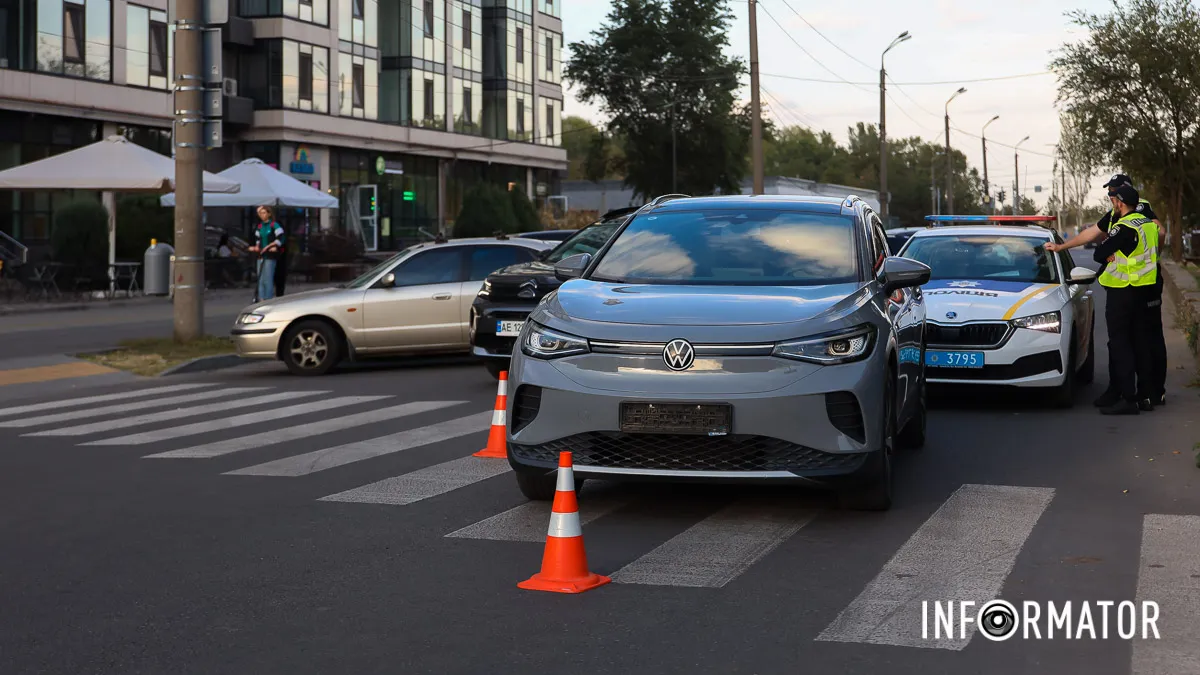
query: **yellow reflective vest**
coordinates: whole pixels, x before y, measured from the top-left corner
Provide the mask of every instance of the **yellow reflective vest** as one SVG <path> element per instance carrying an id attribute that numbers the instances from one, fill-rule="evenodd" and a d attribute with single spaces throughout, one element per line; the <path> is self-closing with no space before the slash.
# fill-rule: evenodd
<path id="1" fill-rule="evenodd" d="M 1137 213 L 1133 212 L 1117 220 L 1113 225 L 1122 225 L 1132 228 L 1138 235 L 1138 245 L 1128 256 L 1118 251 L 1099 277 L 1099 284 L 1109 288 L 1117 288 L 1151 286 L 1157 282 L 1158 254 L 1158 229 L 1152 221 Z"/>

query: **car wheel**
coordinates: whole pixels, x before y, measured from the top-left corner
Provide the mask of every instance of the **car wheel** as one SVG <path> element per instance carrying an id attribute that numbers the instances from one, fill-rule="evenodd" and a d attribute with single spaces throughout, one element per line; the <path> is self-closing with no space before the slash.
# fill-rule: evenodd
<path id="1" fill-rule="evenodd" d="M 309 376 L 324 375 L 334 368 L 342 358 L 342 338 L 333 327 L 322 321 L 310 320 L 294 325 L 285 334 L 281 351 L 283 360 L 292 374 Z"/>
<path id="2" fill-rule="evenodd" d="M 557 470 L 552 470 L 523 468 L 514 470 L 519 489 L 526 498 L 533 501 L 553 501 L 557 488 Z M 575 490 L 577 494 L 583 486 L 584 480 L 576 475 L 574 479 Z"/>
<path id="3" fill-rule="evenodd" d="M 1064 381 L 1052 392 L 1052 403 L 1055 407 L 1065 409 L 1073 407 L 1075 396 L 1076 369 L 1077 355 L 1073 337 L 1067 364 L 1064 369 Z"/>
<path id="4" fill-rule="evenodd" d="M 485 363 L 488 372 L 498 381 L 501 373 L 507 371 L 510 363 L 504 362 L 500 363 L 490 360 Z"/>
<path id="5" fill-rule="evenodd" d="M 896 434 L 895 391 L 894 374 L 886 385 L 883 410 L 885 434 L 882 447 L 873 452 L 868 462 L 874 464 L 869 475 L 862 484 L 839 494 L 839 507 L 848 510 L 883 511 L 891 509 L 893 497 L 893 472 L 892 465 Z"/>
<path id="6" fill-rule="evenodd" d="M 927 384 L 923 367 L 920 376 L 918 399 L 918 410 L 902 429 L 898 436 L 898 444 L 905 449 L 914 450 L 922 448 L 926 441 L 927 417 Z"/>
<path id="7" fill-rule="evenodd" d="M 1094 325 L 1090 337 L 1087 355 L 1083 363 L 1080 367 L 1077 373 L 1077 382 L 1085 384 L 1089 384 L 1094 381 L 1095 363 L 1095 356 Z"/>

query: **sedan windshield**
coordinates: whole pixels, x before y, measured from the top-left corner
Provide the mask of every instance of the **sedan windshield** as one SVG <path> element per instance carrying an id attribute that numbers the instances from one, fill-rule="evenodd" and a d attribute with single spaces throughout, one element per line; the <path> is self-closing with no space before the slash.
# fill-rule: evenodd
<path id="1" fill-rule="evenodd" d="M 372 279 L 385 269 L 389 268 L 419 245 L 410 247 L 395 255 L 371 269 L 363 275 L 344 285 L 343 288 L 356 289 L 365 287 Z"/>
<path id="2" fill-rule="evenodd" d="M 858 268 L 853 217 L 792 211 L 752 208 L 650 213 L 637 216 L 618 236 L 591 276 L 592 280 L 619 283 L 722 285 L 821 285 L 858 281 Z"/>
<path id="3" fill-rule="evenodd" d="M 1059 278 L 1052 256 L 1043 249 L 1047 239 L 1024 236 L 1002 235 L 943 235 L 945 236 L 913 237 L 903 255 L 928 265 L 932 269 L 931 279 L 965 279 L 1011 281 L 1035 283 L 1057 283 Z"/>
<path id="4" fill-rule="evenodd" d="M 544 260 L 549 263 L 553 264 L 571 256 L 585 253 L 594 255 L 607 241 L 621 223 L 623 219 L 613 219 L 588 226 L 572 236 L 550 252 Z"/>

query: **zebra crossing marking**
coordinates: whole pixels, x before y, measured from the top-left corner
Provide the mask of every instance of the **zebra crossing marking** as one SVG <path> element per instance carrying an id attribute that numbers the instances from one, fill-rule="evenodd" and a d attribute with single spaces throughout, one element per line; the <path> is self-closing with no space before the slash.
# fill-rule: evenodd
<path id="1" fill-rule="evenodd" d="M 284 392 L 237 400 L 220 402 L 196 407 L 188 407 L 127 418 L 119 418 L 70 427 L 59 428 L 23 435 L 43 437 L 79 436 L 162 422 L 227 410 L 283 401 L 330 393 L 326 391 L 304 390 Z"/>
<path id="2" fill-rule="evenodd" d="M 176 427 L 161 429 L 130 435 L 88 442 L 80 445 L 90 446 L 140 445 L 213 431 L 221 431 L 249 425 L 259 425 L 267 421 L 273 421 L 316 412 L 320 412 L 390 398 L 392 396 L 351 396 L 327 399 L 299 404 L 283 408 L 272 410 L 265 419 L 263 413 L 250 413 L 228 418 L 222 418 Z"/>
<path id="3" fill-rule="evenodd" d="M 1054 489 L 1044 488 L 964 484 L 919 528 L 848 607 L 815 640 L 957 650 L 965 649 L 974 635 L 973 625 L 964 638 L 932 640 L 921 639 L 921 602 L 936 600 L 975 601 L 977 607 L 997 597 L 1028 536 L 1053 498 Z"/>
<path id="4" fill-rule="evenodd" d="M 269 446 L 342 430 L 400 418 L 464 404 L 468 401 L 421 401 L 408 403 L 276 430 L 214 442 L 177 450 L 147 455 L 144 459 L 208 459 L 251 449 Z"/>
<path id="5" fill-rule="evenodd" d="M 174 405 L 190 403 L 238 394 L 267 390 L 267 387 L 240 387 L 216 390 L 185 395 L 154 399 L 68 412 L 59 413 L 15 420 L 0 421 L 0 427 L 11 428 L 25 428 L 75 420 L 106 416 L 111 414 L 118 415 Z"/>
<path id="6" fill-rule="evenodd" d="M 174 392 L 192 390 L 207 387 L 215 386 L 215 383 L 192 383 L 150 388 L 109 394 L 99 395 L 5 408 L 0 408 L 0 417 L 6 417 L 14 415 L 25 414 L 47 410 L 53 410 L 112 401 L 125 400 L 153 395 L 159 395 Z"/>
<path id="7" fill-rule="evenodd" d="M 748 499 L 736 501 L 694 525 L 611 575 L 615 583 L 702 588 L 721 588 L 739 576 L 814 519 L 817 510 L 769 500 Z"/>
<path id="8" fill-rule="evenodd" d="M 1200 641 L 1195 638 L 1195 628 L 1200 620 L 1200 516 L 1149 514 L 1144 516 L 1136 601 L 1138 607 L 1149 601 L 1158 603 L 1157 629 L 1160 639 L 1143 639 L 1143 625 L 1136 625 L 1137 633 L 1132 645 L 1131 672 L 1135 675 L 1178 675 L 1184 673 L 1200 673 Z"/>
<path id="9" fill-rule="evenodd" d="M 497 541 L 545 542 L 551 507 L 551 503 L 531 501 L 445 535 L 446 537 Z M 588 495 L 586 487 L 579 492 L 580 525 L 585 525 L 624 507 L 633 501 L 630 497 L 607 491 Z"/>
<path id="10" fill-rule="evenodd" d="M 489 411 L 436 424 L 362 441 L 293 456 L 229 472 L 223 475 L 243 475 L 293 477 L 306 475 L 360 461 L 407 450 L 475 433 L 484 433 L 493 413 Z"/>
<path id="11" fill-rule="evenodd" d="M 467 456 L 333 495 L 323 497 L 318 501 L 398 505 L 407 505 L 446 493 L 512 471 L 507 459 L 492 459 Z M 493 412 L 487 412 L 486 417 L 489 421 Z"/>

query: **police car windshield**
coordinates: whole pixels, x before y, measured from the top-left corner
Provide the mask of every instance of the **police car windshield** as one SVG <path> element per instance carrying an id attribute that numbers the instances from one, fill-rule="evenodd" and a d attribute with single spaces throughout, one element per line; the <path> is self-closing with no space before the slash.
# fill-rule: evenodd
<path id="1" fill-rule="evenodd" d="M 853 217 L 847 216 L 752 208 L 643 213 L 632 220 L 604 254 L 590 278 L 596 281 L 621 283 L 712 285 L 822 285 L 858 281 L 858 261 Z"/>
<path id="2" fill-rule="evenodd" d="M 931 280 L 969 279 L 1039 283 L 1058 283 L 1059 275 L 1052 255 L 1044 250 L 1045 239 L 1026 236 L 1002 235 L 939 235 L 913 238 L 902 256 L 924 263 L 931 268 Z"/>

